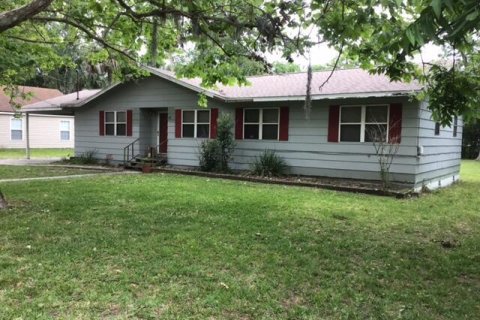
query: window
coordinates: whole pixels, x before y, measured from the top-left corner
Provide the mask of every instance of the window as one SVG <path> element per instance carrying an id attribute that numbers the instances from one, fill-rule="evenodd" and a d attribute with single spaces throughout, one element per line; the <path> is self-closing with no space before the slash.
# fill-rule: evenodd
<path id="1" fill-rule="evenodd" d="M 61 140 L 66 141 L 70 140 L 70 121 L 60 121 L 60 138 Z"/>
<path id="2" fill-rule="evenodd" d="M 457 137 L 458 127 L 458 117 L 456 116 L 454 117 L 453 126 L 453 137 Z"/>
<path id="3" fill-rule="evenodd" d="M 441 123 L 437 122 L 435 124 L 434 134 L 437 135 L 441 134 L 440 133 L 440 124 Z"/>
<path id="4" fill-rule="evenodd" d="M 125 111 L 112 111 L 110 112 L 105 112 L 105 135 L 114 136 L 126 136 L 127 119 Z"/>
<path id="5" fill-rule="evenodd" d="M 13 118 L 11 120 L 11 140 L 21 140 L 23 139 L 22 120 L 23 119 Z"/>
<path id="6" fill-rule="evenodd" d="M 209 138 L 210 134 L 210 110 L 182 110 L 182 137 L 187 138 Z"/>
<path id="7" fill-rule="evenodd" d="M 362 142 L 383 141 L 387 141 L 389 128 L 388 121 L 388 115 L 389 107 L 386 105 L 380 105 L 378 106 L 342 106 L 340 110 L 340 141 L 345 142 Z"/>
<path id="8" fill-rule="evenodd" d="M 270 108 L 268 109 L 244 109 L 244 139 L 269 140 L 278 140 L 279 128 L 279 108 Z"/>

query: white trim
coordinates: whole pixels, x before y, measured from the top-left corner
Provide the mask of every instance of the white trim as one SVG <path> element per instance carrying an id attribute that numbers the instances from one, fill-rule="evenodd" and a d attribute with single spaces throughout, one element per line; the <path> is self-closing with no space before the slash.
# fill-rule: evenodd
<path id="1" fill-rule="evenodd" d="M 122 137 L 127 136 L 127 132 L 128 130 L 127 126 L 128 121 L 127 117 L 128 117 L 126 109 L 125 111 L 104 111 L 104 135 L 107 136 L 118 136 Z M 119 125 L 120 124 L 124 124 L 125 126 L 125 134 L 123 135 L 118 135 L 117 132 L 117 125 Z M 114 133 L 113 135 L 107 134 L 107 124 L 113 124 L 114 126 Z M 125 122 L 118 122 L 117 119 L 117 113 L 124 113 L 125 115 Z M 114 121 L 112 122 L 108 122 L 107 119 L 107 113 L 113 113 L 114 115 Z"/>
<path id="2" fill-rule="evenodd" d="M 338 99 L 359 98 L 366 98 L 389 97 L 399 97 L 410 96 L 416 94 L 422 90 L 409 90 L 407 91 L 393 91 L 371 92 L 348 93 L 340 94 L 322 94 L 312 95 L 311 98 L 313 100 L 334 100 Z M 248 99 L 253 102 L 264 102 L 287 101 L 305 101 L 306 96 L 303 95 L 299 96 L 286 96 L 264 97 L 242 98 L 228 98 L 224 101 L 229 102 L 242 102 Z"/>
<path id="3" fill-rule="evenodd" d="M 59 115 L 45 114 L 41 114 L 33 113 L 29 112 L 30 118 L 36 117 L 40 117 L 59 118 L 67 118 L 74 119 L 74 116 L 68 115 Z M 11 116 L 16 114 L 13 112 L 0 112 L 0 115 L 7 115 Z M 24 112 L 20 112 L 18 113 L 25 114 L 25 112 Z"/>
<path id="4" fill-rule="evenodd" d="M 252 107 L 250 108 L 243 108 L 243 123 L 242 134 L 243 132 L 242 140 L 256 141 L 258 140 L 275 141 L 279 141 L 280 127 L 280 108 L 278 107 L 274 107 L 258 108 Z M 275 123 L 264 123 L 263 120 L 263 110 L 277 110 L 277 138 L 275 139 L 263 139 L 263 126 L 264 124 L 269 125 L 275 125 Z M 245 136 L 245 125 L 258 125 L 259 127 L 258 139 L 246 139 Z M 254 122 L 246 122 L 246 119 L 245 114 L 246 110 L 259 110 L 259 121 L 258 123 Z"/>
<path id="5" fill-rule="evenodd" d="M 338 132 L 338 142 L 356 142 L 365 143 L 365 131 L 366 125 L 377 124 L 386 124 L 387 127 L 386 132 L 387 133 L 386 140 L 387 144 L 390 136 L 388 135 L 390 128 L 390 104 L 357 104 L 355 105 L 340 105 L 339 111 Z M 376 106 L 383 106 L 387 107 L 387 118 L 385 122 L 378 123 L 366 122 L 366 107 L 374 107 Z M 341 129 L 342 125 L 360 125 L 360 141 L 341 141 Z M 361 117 L 360 122 L 350 122 L 342 123 L 342 108 L 351 108 L 353 107 L 361 108 Z"/>
<path id="6" fill-rule="evenodd" d="M 456 173 L 445 177 L 432 179 L 425 184 L 425 183 L 421 185 L 414 188 L 415 193 L 416 192 L 421 192 L 425 188 L 430 191 L 449 186 L 459 181 L 461 176 L 457 173 Z"/>
<path id="7" fill-rule="evenodd" d="M 181 138 L 190 139 L 206 139 L 210 138 L 211 132 L 211 109 L 181 109 Z M 197 126 L 200 125 L 206 125 L 208 124 L 208 133 L 208 137 L 197 137 Z M 194 127 L 194 133 L 193 137 L 184 137 L 183 130 L 183 129 L 184 124 L 189 125 L 193 125 Z M 198 111 L 204 112 L 208 112 L 208 122 L 198 122 Z M 185 110 L 187 112 L 194 112 L 194 122 L 184 122 L 184 114 Z"/>

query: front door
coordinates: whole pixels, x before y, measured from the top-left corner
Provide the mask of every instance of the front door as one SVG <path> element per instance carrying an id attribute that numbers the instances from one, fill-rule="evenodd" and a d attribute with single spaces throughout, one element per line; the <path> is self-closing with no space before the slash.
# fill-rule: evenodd
<path id="1" fill-rule="evenodd" d="M 159 152 L 162 153 L 167 153 L 167 149 L 168 145 L 167 146 L 168 140 L 168 113 L 159 113 L 159 138 L 158 136 Z"/>

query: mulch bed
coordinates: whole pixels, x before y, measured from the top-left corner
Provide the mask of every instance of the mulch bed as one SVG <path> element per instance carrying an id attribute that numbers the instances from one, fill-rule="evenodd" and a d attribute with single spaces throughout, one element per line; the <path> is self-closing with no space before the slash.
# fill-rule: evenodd
<path id="1" fill-rule="evenodd" d="M 198 170 L 163 167 L 155 167 L 152 172 L 161 172 L 206 177 L 227 179 L 260 183 L 275 184 L 293 186 L 311 187 L 339 191 L 394 197 L 402 199 L 405 198 L 417 197 L 419 193 L 413 191 L 405 185 L 393 184 L 390 190 L 382 190 L 380 182 L 361 180 L 318 177 L 294 176 L 287 176 L 279 178 L 274 178 L 254 176 L 250 175 L 246 172 L 242 172 L 229 174 L 204 172 Z"/>

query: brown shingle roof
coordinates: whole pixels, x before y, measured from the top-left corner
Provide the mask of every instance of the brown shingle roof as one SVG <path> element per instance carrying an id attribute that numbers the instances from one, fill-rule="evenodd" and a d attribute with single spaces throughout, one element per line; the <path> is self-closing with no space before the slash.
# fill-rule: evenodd
<path id="1" fill-rule="evenodd" d="M 25 106 L 24 110 L 29 111 L 34 111 L 49 110 L 60 109 L 66 105 L 73 104 L 82 104 L 86 100 L 90 98 L 102 90 L 98 89 L 85 89 L 87 90 L 82 90 L 78 92 L 78 100 L 77 97 L 77 92 L 72 93 L 49 99 L 35 103 L 29 104 Z"/>
<path id="2" fill-rule="evenodd" d="M 176 83 L 192 90 L 205 93 L 209 96 L 229 102 L 248 100 L 248 101 L 305 100 L 307 73 L 295 73 L 279 75 L 270 75 L 249 77 L 250 86 L 229 86 L 219 85 L 215 90 L 202 88 L 200 79 L 180 79 L 175 77 L 174 73 L 163 70 L 145 67 L 146 70 L 159 77 Z M 329 76 L 331 72 L 327 71 L 314 72 L 312 76 L 312 99 L 327 99 L 389 96 L 396 95 L 407 95 L 422 88 L 417 82 L 407 83 L 390 81 L 389 77 L 382 75 L 372 75 L 362 69 L 352 69 L 335 71 L 327 83 L 321 88 L 320 87 Z M 86 90 L 80 91 L 80 99 L 76 100 L 76 93 L 74 93 L 32 104 L 25 107 L 27 111 L 50 110 L 59 110 L 65 107 L 80 107 L 102 95 L 118 85 L 113 85 L 102 90 Z"/>
<path id="3" fill-rule="evenodd" d="M 20 99 L 15 99 L 15 102 L 21 105 L 21 106 L 42 101 L 63 95 L 59 90 L 35 87 L 25 86 L 19 86 L 20 92 L 29 93 L 33 94 L 31 98 L 26 100 Z M 10 104 L 10 97 L 4 92 L 4 88 L 0 86 L 0 112 L 14 112 Z"/>
<path id="4" fill-rule="evenodd" d="M 313 72 L 312 77 L 311 94 L 319 98 L 331 96 L 347 97 L 361 94 L 404 93 L 421 90 L 422 86 L 417 82 L 406 83 L 402 82 L 392 82 L 386 75 L 373 75 L 361 69 L 349 69 L 347 70 L 336 70 L 328 81 L 321 88 L 321 86 L 330 75 L 332 71 L 323 71 Z M 205 90 L 228 99 L 254 99 L 291 98 L 295 97 L 304 98 L 306 93 L 307 77 L 306 71 L 299 73 L 295 73 L 275 75 L 267 75 L 248 77 L 249 86 L 230 86 L 218 85 L 217 89 L 213 90 Z M 195 87 L 199 88 L 201 83 L 200 79 L 190 79 L 180 78 L 179 81 L 183 82 Z M 153 73 L 160 76 L 175 77 L 172 72 L 152 68 Z"/>

